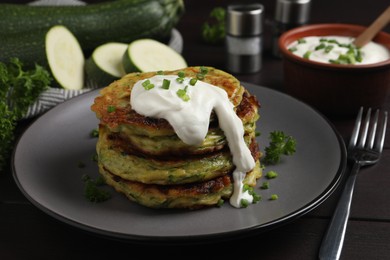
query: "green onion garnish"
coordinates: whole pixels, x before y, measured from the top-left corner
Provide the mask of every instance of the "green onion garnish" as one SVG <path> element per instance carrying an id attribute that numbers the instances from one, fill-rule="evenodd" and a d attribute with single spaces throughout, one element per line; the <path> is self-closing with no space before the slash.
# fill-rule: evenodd
<path id="1" fill-rule="evenodd" d="M 322 43 L 314 48 L 316 49 L 314 50 L 320 50 L 325 48 L 327 46 L 323 43 Z"/>
<path id="2" fill-rule="evenodd" d="M 264 189 L 269 189 L 269 182 L 263 182 L 261 187 L 259 188 Z"/>
<path id="3" fill-rule="evenodd" d="M 208 68 L 203 66 L 201 66 L 200 69 L 199 74 L 198 72 L 196 78 L 200 80 L 204 79 L 205 76 L 208 72 Z"/>
<path id="4" fill-rule="evenodd" d="M 241 199 L 240 203 L 243 208 L 244 206 L 244 208 L 248 207 L 249 203 L 248 200 L 244 199 Z"/>
<path id="5" fill-rule="evenodd" d="M 274 171 L 271 171 L 267 172 L 266 176 L 268 179 L 272 179 L 277 177 L 279 175 Z"/>
<path id="6" fill-rule="evenodd" d="M 277 200 L 278 199 L 278 195 L 276 194 L 272 194 L 270 198 L 270 200 Z"/>
<path id="7" fill-rule="evenodd" d="M 224 203 L 224 200 L 223 199 L 219 199 L 219 201 L 217 203 L 217 207 L 221 207 Z"/>
<path id="8" fill-rule="evenodd" d="M 299 45 L 300 44 L 306 43 L 306 40 L 301 38 L 302 39 L 298 39 L 297 41 Z"/>
<path id="9" fill-rule="evenodd" d="M 357 49 L 357 53 L 355 57 L 356 57 L 356 61 L 361 62 L 362 62 L 362 54 L 360 49 Z"/>
<path id="10" fill-rule="evenodd" d="M 255 194 L 251 195 L 253 196 L 253 202 L 251 203 L 256 203 L 261 200 L 261 195 Z"/>
<path id="11" fill-rule="evenodd" d="M 164 73 L 161 69 L 160 71 L 157 71 L 156 74 L 159 75 L 164 75 Z"/>
<path id="12" fill-rule="evenodd" d="M 170 80 L 164 79 L 163 80 L 162 88 L 165 89 L 169 89 L 170 84 Z"/>
<path id="13" fill-rule="evenodd" d="M 153 88 L 154 88 L 154 84 L 150 83 L 150 80 L 146 80 L 142 83 L 142 87 L 143 86 L 145 90 L 149 90 Z"/>
<path id="14" fill-rule="evenodd" d="M 205 76 L 203 75 L 205 74 L 197 73 L 196 77 L 198 77 L 196 78 L 200 80 L 204 79 Z"/>
<path id="15" fill-rule="evenodd" d="M 328 43 L 333 43 L 339 45 L 341 44 L 336 40 L 334 39 L 330 39 L 329 41 L 328 39 Z"/>
<path id="16" fill-rule="evenodd" d="M 196 84 L 197 80 L 196 78 L 191 78 L 190 82 L 188 83 L 193 86 Z"/>
<path id="17" fill-rule="evenodd" d="M 181 78 L 184 78 L 185 77 L 185 73 L 183 71 L 179 71 L 181 72 L 178 72 L 178 76 Z"/>
<path id="18" fill-rule="evenodd" d="M 298 50 L 296 47 L 292 47 L 288 49 L 290 52 L 294 52 Z"/>
<path id="19" fill-rule="evenodd" d="M 208 73 L 208 68 L 207 68 L 203 66 L 201 66 L 200 69 L 200 73 L 205 75 L 206 74 Z"/>
<path id="20" fill-rule="evenodd" d="M 179 83 L 183 83 L 184 82 L 184 78 L 183 77 L 180 77 L 176 78 L 176 81 Z"/>
<path id="21" fill-rule="evenodd" d="M 312 52 L 311 51 L 307 51 L 303 56 L 303 58 L 308 59 L 309 59 L 310 56 Z"/>
<path id="22" fill-rule="evenodd" d="M 179 97 L 184 101 L 186 102 L 190 100 L 190 98 L 187 93 L 187 87 L 189 86 L 187 86 L 183 89 L 176 90 L 178 91 L 176 92 Z"/>
<path id="23" fill-rule="evenodd" d="M 150 84 L 150 80 L 145 80 L 142 84 L 143 87 L 145 87 Z"/>
<path id="24" fill-rule="evenodd" d="M 324 53 L 328 53 L 335 47 L 333 45 L 330 45 L 326 46 L 324 51 L 326 52 Z"/>
<path id="25" fill-rule="evenodd" d="M 90 136 L 91 137 L 93 137 L 94 138 L 99 136 L 99 130 L 97 129 L 93 129 L 92 131 L 91 129 Z"/>

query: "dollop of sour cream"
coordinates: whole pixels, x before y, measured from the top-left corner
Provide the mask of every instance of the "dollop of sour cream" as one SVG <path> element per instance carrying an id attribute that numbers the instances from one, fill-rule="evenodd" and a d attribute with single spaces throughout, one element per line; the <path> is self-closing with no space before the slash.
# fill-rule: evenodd
<path id="1" fill-rule="evenodd" d="M 350 64 L 359 65 L 370 64 L 384 61 L 390 58 L 390 51 L 383 45 L 371 41 L 359 49 L 352 45 L 355 38 L 351 37 L 330 35 L 332 36 L 310 36 L 299 39 L 286 47 L 294 54 L 317 62 L 328 63 Z"/>
<path id="2" fill-rule="evenodd" d="M 243 191 L 243 181 L 248 171 L 252 170 L 255 166 L 255 162 L 244 140 L 244 129 L 241 119 L 235 114 L 234 107 L 227 95 L 226 91 L 218 87 L 199 80 L 194 83 L 191 78 L 185 77 L 178 81 L 178 75 L 156 75 L 150 78 L 136 82 L 131 93 L 130 100 L 132 108 L 138 113 L 145 116 L 166 119 L 173 128 L 180 139 L 185 143 L 189 145 L 200 145 L 206 137 L 208 131 L 211 112 L 214 110 L 219 120 L 219 124 L 225 135 L 233 158 L 233 162 L 236 167 L 233 173 L 234 185 L 233 193 L 230 199 L 230 204 L 237 208 L 241 207 L 241 200 L 244 199 L 249 203 L 253 203 L 253 196 L 248 193 L 248 191 Z"/>

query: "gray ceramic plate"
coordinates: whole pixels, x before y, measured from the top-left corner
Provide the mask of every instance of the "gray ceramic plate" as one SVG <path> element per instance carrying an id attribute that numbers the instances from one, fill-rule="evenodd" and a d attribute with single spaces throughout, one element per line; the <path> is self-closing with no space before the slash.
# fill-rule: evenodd
<path id="1" fill-rule="evenodd" d="M 269 190 L 255 189 L 263 197 L 260 202 L 241 209 L 233 208 L 228 202 L 220 208 L 212 208 L 194 211 L 176 210 L 156 210 L 143 207 L 129 201 L 123 195 L 115 193 L 110 187 L 104 187 L 112 193 L 112 199 L 102 203 L 91 203 L 84 197 L 82 175 L 87 174 L 94 178 L 98 176 L 97 165 L 91 159 L 95 152 L 96 139 L 89 137 L 89 132 L 97 127 L 98 121 L 90 107 L 99 91 L 92 91 L 69 100 L 55 107 L 40 117 L 26 130 L 17 143 L 13 157 L 13 173 L 17 184 L 26 197 L 37 207 L 53 217 L 71 225 L 103 236 L 140 242 L 200 242 L 244 236 L 269 229 L 296 219 L 316 207 L 331 194 L 339 182 L 346 166 L 346 153 L 344 143 L 326 119 L 308 106 L 285 94 L 260 86 L 244 83 L 251 93 L 255 94 L 261 103 L 261 117 L 258 123 L 260 150 L 268 144 L 268 135 L 270 131 L 281 130 L 297 139 L 297 152 L 292 156 L 283 158 L 282 162 L 276 166 L 267 166 L 265 171 L 274 170 L 279 173 L 278 178 L 271 180 Z M 277 194 L 280 199 L 273 201 L 268 199 L 271 194 Z M 78 167 L 79 161 L 87 165 L 83 168 Z"/>

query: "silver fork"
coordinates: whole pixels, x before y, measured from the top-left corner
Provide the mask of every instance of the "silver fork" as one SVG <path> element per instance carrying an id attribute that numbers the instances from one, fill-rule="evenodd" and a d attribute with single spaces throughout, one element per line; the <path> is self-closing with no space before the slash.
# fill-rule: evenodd
<path id="1" fill-rule="evenodd" d="M 371 108 L 368 109 L 366 114 L 364 123 L 362 125 L 363 107 L 361 107 L 358 113 L 353 131 L 351 136 L 347 154 L 348 159 L 352 166 L 350 174 L 347 180 L 327 231 L 320 248 L 319 255 L 319 259 L 324 260 L 334 260 L 339 259 L 343 245 L 347 224 L 350 212 L 350 208 L 353 194 L 354 186 L 358 172 L 362 166 L 366 166 L 374 164 L 379 161 L 383 148 L 386 130 L 387 120 L 387 111 L 384 111 L 382 120 L 379 120 L 380 111 L 376 110 L 373 121 L 371 118 Z"/>

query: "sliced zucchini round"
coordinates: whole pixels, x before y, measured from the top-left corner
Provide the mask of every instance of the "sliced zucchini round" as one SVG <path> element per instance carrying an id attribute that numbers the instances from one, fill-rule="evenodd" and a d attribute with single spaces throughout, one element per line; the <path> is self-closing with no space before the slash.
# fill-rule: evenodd
<path id="1" fill-rule="evenodd" d="M 86 60 L 85 69 L 87 79 L 95 84 L 99 87 L 103 87 L 109 84 L 115 80 L 120 78 L 125 75 L 125 73 L 122 62 L 122 58 L 128 47 L 128 44 L 116 42 L 110 42 L 100 46 L 95 49 L 90 57 Z"/>
<path id="2" fill-rule="evenodd" d="M 58 84 L 63 88 L 77 90 L 82 89 L 84 85 L 84 68 L 85 60 L 83 52 L 78 41 L 72 33 L 65 26 L 57 25 L 50 28 L 46 35 L 45 42 L 45 50 L 49 66 L 53 76 Z"/>
<path id="3" fill-rule="evenodd" d="M 167 45 L 160 42 L 156 40 L 150 39 L 140 39 L 134 41 L 130 43 L 123 57 L 123 65 L 126 73 L 135 72 L 146 72 L 164 70 L 174 70 L 184 68 L 188 66 L 185 60 L 182 55 L 177 52 Z"/>

